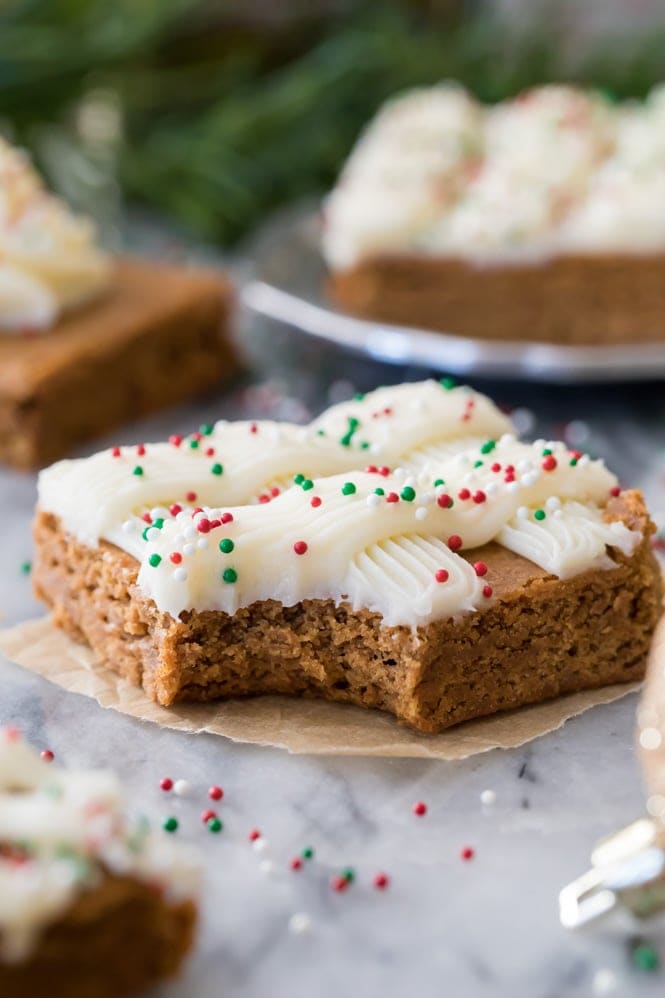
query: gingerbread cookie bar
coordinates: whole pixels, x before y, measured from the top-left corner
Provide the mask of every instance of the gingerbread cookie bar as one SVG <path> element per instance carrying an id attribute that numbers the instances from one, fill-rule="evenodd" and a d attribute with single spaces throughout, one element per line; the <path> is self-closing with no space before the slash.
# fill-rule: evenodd
<path id="1" fill-rule="evenodd" d="M 653 528 L 639 492 L 622 492 L 603 464 L 555 442 L 520 443 L 510 431 L 510 422 L 488 399 L 468 389 L 428 382 L 383 389 L 332 409 L 308 427 L 269 423 L 221 423 L 168 443 L 110 450 L 85 461 L 62 462 L 41 474 L 34 577 L 37 594 L 51 606 L 56 623 L 92 646 L 99 658 L 163 703 L 269 692 L 322 697 L 387 710 L 419 730 L 433 733 L 458 722 L 571 691 L 639 678 L 660 607 L 660 575 L 648 541 Z"/>
<path id="2" fill-rule="evenodd" d="M 25 155 L 0 139 L 0 460 L 23 468 L 45 465 L 66 453 L 76 444 L 154 409 L 179 402 L 214 385 L 236 368 L 227 332 L 231 288 L 225 278 L 210 272 L 160 266 L 135 259 L 112 259 L 97 246 L 93 227 L 47 191 Z"/>
<path id="3" fill-rule="evenodd" d="M 644 102 L 610 105 L 597 93 L 567 86 L 541 86 L 491 108 L 480 104 L 459 86 L 444 84 L 403 94 L 385 105 L 361 136 L 325 206 L 323 251 L 330 270 L 329 291 L 344 309 L 367 318 L 481 338 L 575 344 L 664 342 L 665 330 L 660 291 L 665 273 L 664 152 L 661 139 L 665 117 L 665 89 L 657 87 Z"/>
<path id="4" fill-rule="evenodd" d="M 165 834 L 152 832 L 144 822 L 131 823 L 123 816 L 120 784 L 111 772 L 64 770 L 31 748 L 14 729 L 0 729 L 0 993 L 4 995 L 51 996 L 55 998 L 117 998 L 136 993 L 176 973 L 192 943 L 196 920 L 199 864 L 189 850 L 168 840 Z"/>

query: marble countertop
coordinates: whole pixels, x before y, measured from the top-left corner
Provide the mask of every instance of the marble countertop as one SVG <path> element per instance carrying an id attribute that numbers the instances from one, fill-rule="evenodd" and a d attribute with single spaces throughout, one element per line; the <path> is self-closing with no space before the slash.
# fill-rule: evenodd
<path id="1" fill-rule="evenodd" d="M 180 819 L 179 835 L 200 845 L 205 859 L 204 919 L 200 942 L 181 980 L 159 993 L 176 998 L 287 998 L 362 995 L 366 998 L 402 998 L 411 992 L 422 998 L 502 998 L 663 994 L 663 972 L 650 974 L 634 969 L 627 937 L 570 934 L 559 926 L 557 896 L 561 887 L 586 869 L 593 841 L 644 814 L 644 799 L 632 742 L 635 696 L 591 711 L 522 749 L 492 752 L 458 763 L 296 757 L 208 736 L 188 736 L 134 721 L 62 691 L 8 663 L 4 666 L 0 722 L 15 722 L 41 747 L 50 746 L 61 760 L 75 765 L 114 765 L 126 781 L 130 804 L 159 822 L 172 813 Z M 190 430 L 207 417 L 247 415 L 301 419 L 356 390 L 423 373 L 372 366 L 293 337 L 286 329 L 254 328 L 247 342 L 254 367 L 251 379 L 201 403 L 154 417 L 114 435 L 114 443 L 158 438 L 173 430 Z M 596 455 L 607 457 L 624 481 L 644 486 L 656 514 L 665 523 L 663 387 L 655 384 L 588 390 L 477 384 L 503 402 L 519 406 L 518 416 L 528 434 L 550 436 L 566 431 Z M 35 495 L 35 476 L 0 471 L 0 508 L 4 535 L 0 568 L 0 607 L 6 625 L 40 613 L 21 565 L 31 557 L 29 526 Z M 222 784 L 224 831 L 215 837 L 203 828 L 199 815 L 207 805 L 207 787 Z M 356 882 L 343 894 L 330 890 L 330 878 L 348 865 L 356 871 Z M 179 799 L 158 789 L 164 775 L 189 781 L 189 795 Z M 289 869 L 289 860 L 308 845 L 316 854 L 298 873 Z M 247 840 L 252 826 L 262 831 L 268 848 L 258 853 Z M 380 892 L 371 883 L 379 870 L 390 874 L 390 888 Z M 293 914 L 307 915 L 308 930 L 297 934 L 290 924 Z M 425 817 L 414 816 L 411 805 L 419 799 L 428 805 Z M 492 806 L 480 803 L 486 789 L 497 795 Z M 470 845 L 474 858 L 464 862 L 459 853 Z"/>

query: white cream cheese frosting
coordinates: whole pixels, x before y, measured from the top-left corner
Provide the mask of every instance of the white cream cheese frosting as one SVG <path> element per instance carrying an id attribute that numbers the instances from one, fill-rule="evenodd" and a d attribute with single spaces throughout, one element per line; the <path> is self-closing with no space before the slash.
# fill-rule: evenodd
<path id="1" fill-rule="evenodd" d="M 110 278 L 110 261 L 96 245 L 94 228 L 88 220 L 74 215 L 65 204 L 47 191 L 27 156 L 0 137 L 0 333 L 17 333 L 46 329 L 54 324 L 62 312 L 94 298 L 108 285 Z"/>
<path id="2" fill-rule="evenodd" d="M 483 607 L 492 596 L 491 578 L 460 555 L 494 540 L 563 579 L 588 569 L 612 567 L 611 547 L 630 555 L 641 538 L 619 522 L 604 523 L 601 512 L 617 480 L 603 465 L 556 442 L 521 443 L 512 435 L 510 421 L 487 398 L 469 389 L 452 387 L 445 379 L 381 389 L 329 410 L 307 427 L 270 423 L 219 423 L 185 439 L 133 448 L 115 448 L 84 460 L 60 462 L 40 474 L 39 507 L 58 516 L 65 529 L 90 546 L 107 539 L 139 560 L 138 588 L 173 618 L 188 610 L 215 610 L 231 613 L 256 601 L 274 599 L 291 606 L 305 599 L 327 599 L 380 613 L 386 625 L 415 626 Z"/>
<path id="3" fill-rule="evenodd" d="M 198 894 L 200 869 L 198 860 L 190 848 L 170 841 L 165 833 L 151 832 L 145 821 L 130 822 L 123 816 L 120 781 L 111 772 L 66 770 L 44 759 L 13 728 L 0 729 L 0 960 L 15 961 L 24 959 L 38 940 L 41 931 L 63 914 L 81 892 L 96 888 L 104 871 L 135 877 L 160 889 L 167 897 L 188 898 Z"/>
<path id="4" fill-rule="evenodd" d="M 665 248 L 665 214 L 660 209 L 665 163 L 665 100 L 660 87 L 644 102 L 610 106 L 600 95 L 569 86 L 551 85 L 528 91 L 513 100 L 487 108 L 453 84 L 412 91 L 387 103 L 364 132 L 326 203 L 323 249 L 330 266 L 341 270 L 378 253 L 404 251 L 468 259 L 482 263 L 518 261 L 572 252 L 649 251 Z M 444 106 L 447 94 L 454 107 L 465 106 L 466 146 L 473 154 L 439 164 L 428 151 L 449 143 L 449 132 L 458 137 L 461 128 L 451 115 L 425 113 L 424 108 Z M 401 224 L 386 237 L 384 202 L 389 200 L 391 216 L 400 215 Z M 421 184 L 418 170 L 427 169 L 428 184 Z M 448 195 L 444 200 L 436 194 L 442 184 Z M 389 187 L 390 198 L 378 196 Z"/>

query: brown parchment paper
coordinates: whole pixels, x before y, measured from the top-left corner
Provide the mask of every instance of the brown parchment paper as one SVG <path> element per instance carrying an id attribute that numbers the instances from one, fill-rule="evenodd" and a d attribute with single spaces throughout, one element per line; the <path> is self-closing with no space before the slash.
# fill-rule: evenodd
<path id="1" fill-rule="evenodd" d="M 493 749 L 516 747 L 562 726 L 567 720 L 599 704 L 609 703 L 638 688 L 639 684 L 621 684 L 567 696 L 486 719 L 468 722 L 439 735 L 419 735 L 380 712 L 320 701 L 274 696 L 257 697 L 202 704 L 187 704 L 164 708 L 154 703 L 140 690 L 96 663 L 91 650 L 71 640 L 45 617 L 0 632 L 0 650 L 7 658 L 67 690 L 94 698 L 100 705 L 141 720 L 153 722 L 164 727 L 194 733 L 213 733 L 236 741 L 282 748 L 294 753 L 455 760 Z"/>

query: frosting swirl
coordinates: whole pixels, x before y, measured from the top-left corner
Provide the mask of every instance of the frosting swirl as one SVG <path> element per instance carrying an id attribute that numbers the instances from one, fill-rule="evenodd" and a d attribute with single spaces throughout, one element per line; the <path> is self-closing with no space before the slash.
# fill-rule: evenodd
<path id="1" fill-rule="evenodd" d="M 26 154 L 0 138 L 0 332 L 19 334 L 27 330 L 46 329 L 54 324 L 62 312 L 92 299 L 107 286 L 110 276 L 110 264 L 107 256 L 96 245 L 94 228 L 90 221 L 73 215 L 66 205 L 47 191 Z"/>

